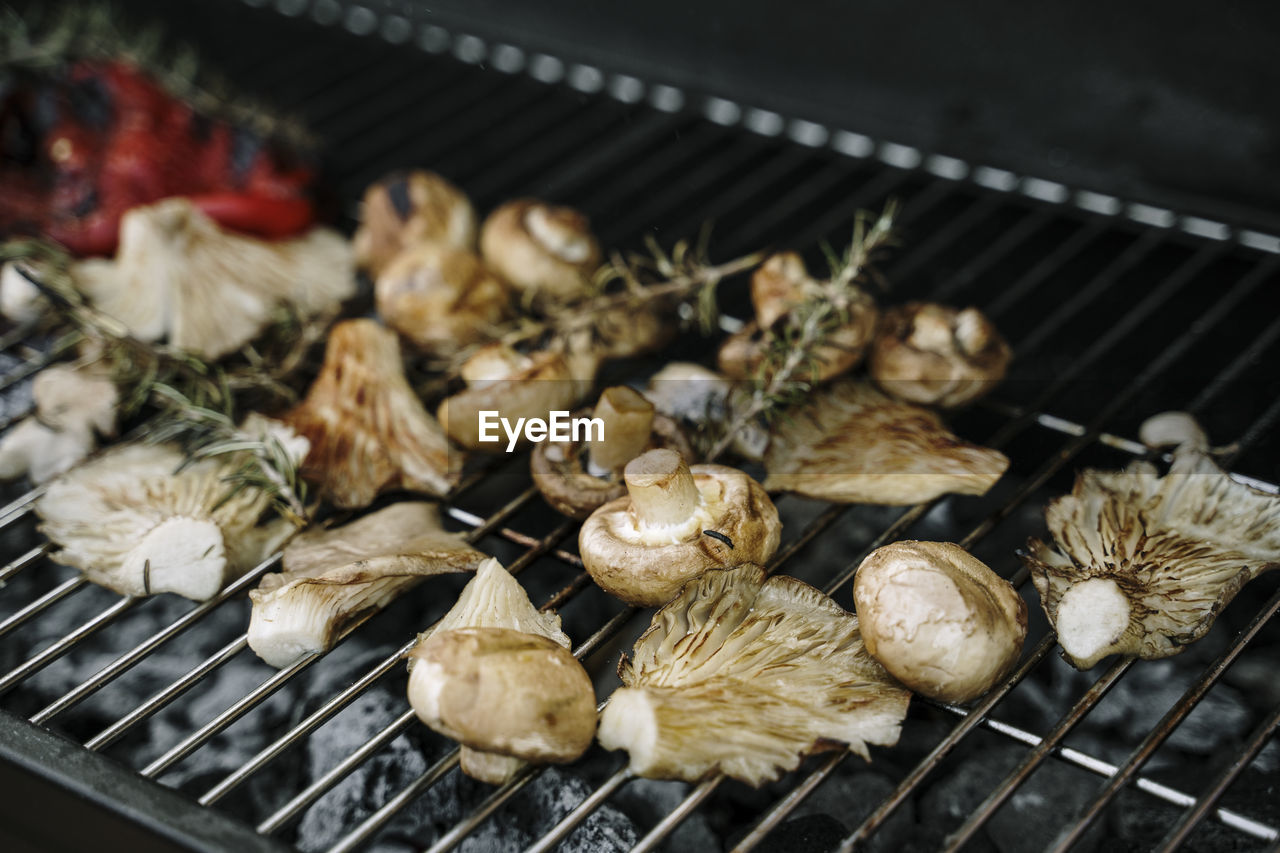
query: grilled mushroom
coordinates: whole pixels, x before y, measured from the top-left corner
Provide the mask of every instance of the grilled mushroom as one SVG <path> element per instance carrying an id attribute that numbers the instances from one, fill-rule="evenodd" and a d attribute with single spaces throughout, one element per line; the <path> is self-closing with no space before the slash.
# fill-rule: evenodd
<path id="1" fill-rule="evenodd" d="M 813 588 L 791 577 L 766 577 L 760 566 L 748 564 L 729 569 L 710 571 L 686 585 L 680 595 L 656 613 L 648 630 L 637 640 L 632 659 L 623 657 L 618 670 L 624 686 L 613 693 L 601 716 L 598 738 L 605 748 L 628 750 L 631 771 L 641 776 L 696 781 L 715 770 L 757 787 L 796 767 L 804 755 L 839 743 L 868 759 L 867 745 L 891 746 L 897 742 L 910 697 L 868 653 L 859 634 L 859 619 Z"/>
<path id="2" fill-rule="evenodd" d="M 909 402 L 946 407 L 961 406 L 989 392 L 1004 376 L 1011 358 L 1011 350 L 994 326 L 978 309 L 972 307 L 961 310 L 933 303 L 913 302 L 886 310 L 871 350 L 870 372 L 875 381 L 884 391 Z"/>
<path id="3" fill-rule="evenodd" d="M 430 727 L 462 743 L 460 765 L 466 774 L 496 785 L 509 780 L 526 762 L 557 763 L 575 760 L 589 747 L 596 723 L 595 697 L 589 676 L 569 650 L 570 640 L 560 629 L 559 616 L 534 609 L 521 585 L 494 559 L 484 561 L 448 615 L 410 651 L 409 700 L 420 719 Z"/>
<path id="4" fill-rule="evenodd" d="M 786 491 L 837 502 L 906 505 L 924 502 L 947 493 L 982 495 L 999 479 L 1010 460 L 997 451 L 966 443 L 948 431 L 932 411 L 889 398 L 862 381 L 844 380 L 820 392 L 779 424 L 765 455 L 767 475 L 764 485 L 769 491 Z"/>
<path id="5" fill-rule="evenodd" d="M 659 606 L 677 594 L 684 584 L 709 569 L 733 565 L 740 561 L 765 562 L 776 552 L 780 539 L 781 525 L 776 508 L 760 485 L 738 469 L 715 465 L 690 465 L 673 450 L 661 449 L 648 451 L 627 464 L 623 472 L 629 496 L 604 504 L 589 517 L 580 530 L 579 549 L 586 569 L 604 590 L 631 604 Z"/>
<path id="6" fill-rule="evenodd" d="M 454 458 L 441 428 L 423 408 L 404 377 L 397 336 L 369 319 L 354 319 L 336 324 L 330 332 L 323 367 L 304 400 L 282 418 L 311 443 L 302 474 L 320 485 L 325 497 L 341 509 L 366 507 L 379 494 L 390 489 L 405 489 L 442 497 L 458 480 L 460 460 Z"/>
<path id="7" fill-rule="evenodd" d="M 1032 538 L 1024 558 L 1068 663 L 1085 670 L 1112 653 L 1156 659 L 1175 655 L 1208 632 L 1219 612 L 1249 580 L 1280 565 L 1280 497 L 1263 493 L 1233 479 L 1213 461 L 1204 432 L 1187 414 L 1166 412 L 1143 425 L 1141 438 L 1155 447 L 1177 442 L 1168 472 L 1162 476 L 1151 462 L 1135 462 L 1122 471 L 1084 470 L 1078 475 L 1072 493 L 1049 502 L 1045 517 L 1054 541 L 1053 546 Z"/>
<path id="8" fill-rule="evenodd" d="M 386 265 L 376 282 L 375 291 L 378 313 L 386 323 L 417 348 L 433 356 L 448 357 L 464 347 L 482 341 L 486 331 L 507 317 L 510 307 L 510 295 L 505 284 L 490 272 L 473 252 L 437 243 L 426 243 L 407 248 Z"/>
<path id="9" fill-rule="evenodd" d="M 1027 607 L 1012 585 L 958 545 L 946 542 L 901 541 L 876 549 L 859 565 L 854 584 L 854 598 L 866 649 L 898 680 L 921 695 L 947 702 L 966 702 L 985 693 L 1017 664 L 1027 629 Z"/>
<path id="10" fill-rule="evenodd" d="M 15 262 L 4 263 L 0 268 L 0 314 L 16 323 L 25 323 L 33 321 L 42 316 L 48 306 L 47 301 L 39 287 L 34 282 L 35 274 L 26 263 Z"/>
<path id="11" fill-rule="evenodd" d="M 213 360 L 241 348 L 265 329 L 278 305 L 286 302 L 305 317 L 326 313 L 355 292 L 353 261 L 348 242 L 334 231 L 318 228 L 297 239 L 272 243 L 224 230 L 185 199 L 175 198 L 127 211 L 121 221 L 119 250 L 115 260 L 89 260 L 73 265 L 73 279 L 99 309 L 121 322 L 138 339 L 151 342 L 166 337 L 173 346 Z"/>
<path id="12" fill-rule="evenodd" d="M 24 419 L 0 440 L 0 478 L 8 479 L 29 475 L 33 483 L 42 483 L 76 465 L 96 448 L 98 437 L 113 437 L 116 433 L 118 393 L 114 383 L 97 368 L 54 365 L 40 372 L 33 381 L 32 390 L 36 413 Z"/>
<path id="13" fill-rule="evenodd" d="M 375 277 L 380 277 L 384 270 L 401 251 L 426 244 L 434 244 L 468 250 L 475 246 L 477 224 L 474 209 L 464 193 L 438 174 L 422 170 L 389 174 L 366 189 L 361 208 L 361 223 L 352 240 L 356 263 Z"/>
<path id="14" fill-rule="evenodd" d="M 497 209 L 484 221 L 480 238 L 481 252 L 489 265 L 529 299 L 554 302 L 568 302 L 587 294 L 589 290 L 589 278 L 600 262 L 601 251 L 585 216 L 571 208 L 554 206 L 532 199 L 509 201 Z"/>
<path id="15" fill-rule="evenodd" d="M 718 353 L 718 368 L 727 376 L 738 379 L 754 378 L 758 374 L 768 346 L 765 333 L 782 320 L 812 292 L 819 287 L 819 283 L 810 276 L 800 255 L 793 251 L 773 254 L 752 276 L 751 295 L 756 318 L 724 342 Z M 816 349 L 813 381 L 821 382 L 846 372 L 858 364 L 875 334 L 878 312 L 874 300 L 866 293 L 856 289 L 855 296 L 848 304 L 838 306 L 843 321 L 830 332 L 826 343 Z"/>
<path id="16" fill-rule="evenodd" d="M 283 572 L 267 574 L 249 595 L 253 608 L 247 635 L 248 645 L 269 665 L 284 668 L 310 654 L 327 651 L 349 623 L 381 608 L 430 575 L 475 570 L 485 557 L 456 534 L 444 531 L 435 505 L 421 502 L 396 503 L 351 523 L 336 528 L 303 532 L 284 549 Z"/>
<path id="17" fill-rule="evenodd" d="M 669 418 L 655 414 L 653 405 L 633 389 L 623 386 L 615 386 L 604 390 L 595 408 L 575 413 L 575 418 L 593 418 L 599 421 L 599 435 L 566 442 L 543 442 L 535 446 L 530 463 L 532 478 L 547 501 L 558 511 L 572 518 L 584 519 L 601 505 L 627 494 L 620 472 L 626 463 L 648 449 L 663 447 L 674 450 L 691 462 L 695 456 L 680 426 Z M 585 445 L 588 465 L 583 466 L 582 451 Z"/>

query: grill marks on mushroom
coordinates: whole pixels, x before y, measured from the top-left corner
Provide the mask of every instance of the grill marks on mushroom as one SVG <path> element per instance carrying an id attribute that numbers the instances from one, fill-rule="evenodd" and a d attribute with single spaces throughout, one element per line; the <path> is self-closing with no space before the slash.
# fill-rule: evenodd
<path id="1" fill-rule="evenodd" d="M 820 592 L 791 577 L 767 577 L 760 566 L 749 564 L 705 573 L 654 615 L 650 628 L 637 640 L 632 658 L 623 658 L 618 671 L 624 685 L 612 695 L 600 719 L 599 740 L 606 748 L 628 750 L 631 770 L 641 776 L 696 781 L 715 770 L 757 787 L 796 767 L 804 755 L 839 742 L 867 759 L 869 744 L 890 746 L 897 742 L 910 697 L 867 652 L 859 633 L 858 619 Z"/>
<path id="2" fill-rule="evenodd" d="M 1169 413 L 1146 422 L 1142 438 L 1152 446 L 1178 440 L 1169 471 L 1162 477 L 1153 463 L 1135 462 L 1122 471 L 1082 470 L 1070 494 L 1050 501 L 1045 516 L 1054 544 L 1032 539 L 1025 557 L 1047 617 L 1056 629 L 1066 660 L 1084 670 L 1111 654 L 1129 654 L 1152 660 L 1174 655 L 1209 631 L 1218 613 L 1249 580 L 1280 565 L 1280 499 L 1236 482 L 1213 461 L 1203 433 L 1188 416 Z"/>
<path id="3" fill-rule="evenodd" d="M 1010 460 L 999 452 L 965 442 L 946 429 L 939 417 L 928 409 L 891 399 L 865 382 L 845 380 L 821 391 L 779 424 L 765 455 L 765 489 L 791 492 L 837 502 L 906 505 L 924 502 L 948 493 L 983 495 L 1004 473 Z"/>
<path id="4" fill-rule="evenodd" d="M 422 170 L 390 174 L 366 189 L 361 208 L 361 223 L 352 240 L 356 261 L 375 278 L 380 277 L 385 269 L 403 250 L 429 244 L 468 250 L 473 248 L 476 240 L 477 222 L 474 209 L 464 193 L 440 175 Z"/>
<path id="5" fill-rule="evenodd" d="M 309 654 L 327 651 L 347 626 L 370 611 L 379 611 L 401 594 L 431 575 L 475 570 L 485 557 L 456 534 L 444 531 L 435 505 L 419 502 L 405 502 L 392 505 L 341 527 L 303 532 L 286 547 L 283 556 L 283 572 L 264 575 L 257 589 L 248 593 L 253 605 L 247 644 L 269 665 L 284 668 Z"/>
<path id="6" fill-rule="evenodd" d="M 172 199 L 128 211 L 121 220 L 120 245 L 116 260 L 89 260 L 73 265 L 73 279 L 99 309 L 118 320 L 139 340 L 150 342 L 166 338 L 171 345 L 208 359 L 217 359 L 247 344 L 267 327 L 278 305 L 288 303 L 306 318 L 329 311 L 355 292 L 354 263 L 349 243 L 334 231 L 318 228 L 294 240 L 269 242 L 225 231 L 185 199 Z"/>
<path id="7" fill-rule="evenodd" d="M 509 201 L 493 211 L 483 224 L 480 239 L 481 251 L 486 261 L 516 289 L 531 300 L 562 303 L 572 301 L 589 293 L 590 277 L 600 263 L 601 251 L 585 216 L 571 208 L 551 205 L 532 199 Z"/>
<path id="8" fill-rule="evenodd" d="M 948 408 L 963 405 L 989 392 L 1004 376 L 1012 356 L 1011 350 L 992 323 L 976 308 L 957 309 L 933 303 L 913 302 L 889 309 L 884 314 L 871 351 L 870 372 L 877 385 L 886 392 L 905 401 Z"/>
<path id="9" fill-rule="evenodd" d="M 311 443 L 311 449 L 306 458 L 302 473 L 321 486 L 324 497 L 339 508 L 359 508 L 369 505 L 379 493 L 398 488 L 442 497 L 457 482 L 460 472 L 439 424 L 425 411 L 404 376 L 397 336 L 369 319 L 358 319 L 341 322 L 331 330 L 321 371 L 304 401 L 282 418 Z"/>

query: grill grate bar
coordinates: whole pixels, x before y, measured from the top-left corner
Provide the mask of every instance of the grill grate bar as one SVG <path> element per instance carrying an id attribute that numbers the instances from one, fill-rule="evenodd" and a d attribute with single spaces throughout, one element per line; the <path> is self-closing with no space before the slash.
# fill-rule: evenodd
<path id="1" fill-rule="evenodd" d="M 330 848 L 330 853 L 350 853 L 360 847 L 401 809 L 413 801 L 458 764 L 460 752 L 455 748 L 417 779 L 394 796 L 347 835 Z"/>
<path id="2" fill-rule="evenodd" d="M 63 656 L 78 643 L 109 625 L 130 609 L 142 602 L 142 598 L 128 596 L 121 599 L 100 613 L 28 659 L 0 678 L 0 695 L 6 693 L 19 683 Z"/>
<path id="3" fill-rule="evenodd" d="M 25 623 L 65 597 L 85 586 L 89 582 L 82 576 L 77 576 L 69 579 L 22 608 L 0 623 L 0 637 L 4 636 Z"/>
<path id="4" fill-rule="evenodd" d="M 700 805 L 726 779 L 721 774 L 701 781 L 684 800 L 633 847 L 631 853 L 650 853 Z"/>
<path id="5" fill-rule="evenodd" d="M 949 275 L 944 283 L 933 291 L 931 299 L 938 302 L 949 302 L 952 297 L 975 279 L 981 270 L 989 268 L 997 261 L 1024 244 L 1055 219 L 1053 215 L 1047 208 L 1039 208 L 1031 215 L 1024 217 L 966 263 L 964 267 Z"/>
<path id="6" fill-rule="evenodd" d="M 453 848 L 512 796 L 530 782 L 542 769 L 536 765 L 526 763 L 511 779 L 483 800 L 466 819 L 453 826 L 428 848 L 427 853 L 442 853 Z"/>
<path id="7" fill-rule="evenodd" d="M 549 853 L 576 828 L 579 823 L 604 803 L 624 785 L 633 778 L 628 769 L 623 767 L 610 776 L 604 783 L 598 786 L 558 823 L 533 845 L 527 849 L 525 853 Z"/>
<path id="8" fill-rule="evenodd" d="M 49 553 L 52 549 L 52 544 L 46 541 L 13 560 L 0 569 L 0 585 L 2 585 L 13 576 L 37 562 Z"/>

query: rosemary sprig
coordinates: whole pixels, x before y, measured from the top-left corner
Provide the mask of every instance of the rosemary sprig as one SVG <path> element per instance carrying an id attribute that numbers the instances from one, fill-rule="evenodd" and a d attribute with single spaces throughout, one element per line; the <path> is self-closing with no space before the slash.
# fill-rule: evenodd
<path id="1" fill-rule="evenodd" d="M 855 303 L 865 297 L 860 285 L 871 273 L 870 263 L 875 252 L 890 243 L 897 204 L 891 200 L 873 221 L 869 213 L 861 212 L 856 216 L 850 244 L 842 255 L 829 254 L 830 276 L 805 292 L 802 302 L 790 311 L 781 323 L 765 331 L 765 355 L 755 377 L 753 390 L 732 400 L 726 426 L 707 454 L 708 461 L 713 461 L 726 451 L 738 433 L 749 424 L 762 419 L 767 421 L 801 400 L 811 389 L 819 370 L 818 351 L 827 344 L 830 334 L 848 321 L 848 312 Z"/>

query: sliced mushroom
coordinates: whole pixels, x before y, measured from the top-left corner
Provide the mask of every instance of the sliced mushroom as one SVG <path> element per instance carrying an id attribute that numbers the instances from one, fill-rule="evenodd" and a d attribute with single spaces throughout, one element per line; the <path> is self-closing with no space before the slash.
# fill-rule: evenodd
<path id="1" fill-rule="evenodd" d="M 636 642 L 632 660 L 624 656 L 618 670 L 624 686 L 612 694 L 601 716 L 598 738 L 605 748 L 628 750 L 631 771 L 644 777 L 698 781 L 714 770 L 757 787 L 796 767 L 805 755 L 840 743 L 867 759 L 869 745 L 891 746 L 897 742 L 910 697 L 868 653 L 859 634 L 859 619 L 813 588 L 789 576 L 768 578 L 759 566 L 748 564 L 725 570 L 708 571 L 655 614 L 648 630 Z"/>
<path id="2" fill-rule="evenodd" d="M 255 487 L 228 483 L 228 479 L 245 461 L 237 454 L 214 457 L 191 463 L 186 454 L 173 445 L 128 444 L 111 450 L 53 481 L 34 507 L 42 520 L 40 529 L 57 548 L 52 559 L 80 570 L 89 580 L 124 595 L 140 596 L 170 591 L 195 600 L 209 599 L 228 582 L 260 563 L 295 532 L 291 522 L 269 517 L 270 497 Z"/>
<path id="3" fill-rule="evenodd" d="M 596 723 L 595 697 L 589 676 L 569 650 L 570 641 L 560 628 L 559 616 L 535 609 L 520 584 L 497 561 L 491 559 L 484 561 L 452 609 L 410 652 L 409 700 L 420 719 L 435 730 L 462 743 L 460 765 L 466 774 L 496 785 L 509 780 L 527 761 L 559 763 L 575 760 L 589 747 Z"/>
<path id="4" fill-rule="evenodd" d="M 486 268 L 478 256 L 470 251 L 436 243 L 426 243 L 407 248 L 386 265 L 375 285 L 377 311 L 384 321 L 418 349 L 438 357 L 451 356 L 464 347 L 484 340 L 486 333 L 509 315 L 511 298 L 506 285 Z"/>
<path id="5" fill-rule="evenodd" d="M 516 289 L 531 299 L 555 302 L 572 301 L 588 294 L 590 286 L 590 277 L 600 263 L 601 251 L 585 216 L 570 208 L 550 205 L 533 199 L 522 199 L 508 202 L 492 212 L 483 225 L 480 238 L 481 251 L 486 261 Z"/>
<path id="6" fill-rule="evenodd" d="M 460 461 L 450 449 L 441 428 L 424 409 L 405 379 L 396 335 L 369 319 L 354 319 L 336 324 L 330 332 L 323 367 L 304 401 L 282 418 L 311 444 L 303 469 L 304 476 L 320 485 L 324 496 L 339 508 L 364 508 L 381 492 L 400 488 L 442 497 L 459 480 Z"/>
<path id="7" fill-rule="evenodd" d="M 1027 607 L 1012 585 L 962 548 L 950 542 L 901 541 L 874 550 L 858 568 L 854 584 L 854 599 L 866 647 L 888 672 L 912 690 L 930 698 L 953 703 L 967 702 L 987 692 L 1016 665 L 1027 631 Z"/>
<path id="8" fill-rule="evenodd" d="M 35 413 L 24 419 L 0 440 L 0 480 L 29 475 L 33 483 L 42 483 L 74 466 L 94 451 L 99 437 L 115 437 L 119 396 L 114 383 L 96 366 L 55 365 L 41 371 L 32 382 Z"/>
<path id="9" fill-rule="evenodd" d="M 737 391 L 735 383 L 718 373 L 695 363 L 674 362 L 667 365 L 652 376 L 644 392 L 646 397 L 653 402 L 657 411 L 681 423 L 692 433 L 711 423 L 723 423 L 730 417 L 730 400 Z M 749 424 L 736 433 L 731 446 L 734 452 L 744 459 L 757 462 L 762 460 L 769 438 L 768 432 L 758 424 Z"/>
<path id="10" fill-rule="evenodd" d="M 987 393 L 1003 379 L 1012 355 L 1010 348 L 993 324 L 976 308 L 957 309 L 933 303 L 914 302 L 886 310 L 871 351 L 870 372 L 877 385 L 888 393 L 905 401 L 950 408 L 965 404 Z"/>
<path id="11" fill-rule="evenodd" d="M 1082 470 L 1070 494 L 1049 502 L 1045 517 L 1055 544 L 1032 539 L 1024 556 L 1050 622 L 1055 628 L 1066 660 L 1079 669 L 1088 669 L 1110 654 L 1127 654 L 1151 660 L 1175 655 L 1208 632 L 1220 611 L 1249 580 L 1280 565 L 1280 497 L 1261 492 L 1233 479 L 1213 461 L 1203 430 L 1185 413 L 1165 413 L 1145 423 L 1140 437 L 1157 447 L 1177 441 L 1168 472 L 1161 477 L 1155 465 L 1141 460 L 1120 471 Z"/>
<path id="12" fill-rule="evenodd" d="M 327 651 L 350 623 L 380 609 L 428 576 L 451 572 L 474 571 L 485 557 L 456 534 L 443 530 L 436 506 L 421 502 L 405 502 L 392 505 L 341 527 L 303 532 L 284 549 L 282 572 L 264 575 L 257 589 L 250 591 L 252 612 L 247 635 L 248 645 L 269 665 L 284 668 L 311 654 Z"/>
<path id="13" fill-rule="evenodd" d="M 755 378 L 759 373 L 768 348 L 767 333 L 821 287 L 820 283 L 810 276 L 800 255 L 794 252 L 781 252 L 773 255 L 753 274 L 751 292 L 756 319 L 724 342 L 718 353 L 718 367 L 727 377 L 738 379 Z M 840 322 L 829 334 L 825 343 L 814 350 L 814 382 L 821 382 L 846 372 L 858 364 L 875 334 L 879 311 L 870 295 L 857 289 L 848 304 L 837 306 Z"/>
<path id="14" fill-rule="evenodd" d="M 1009 459 L 999 452 L 962 441 L 946 429 L 941 420 L 929 410 L 888 397 L 864 382 L 845 380 L 824 389 L 779 423 L 765 456 L 767 475 L 764 485 L 770 491 L 787 491 L 835 502 L 898 505 L 921 503 L 948 493 L 982 495 L 991 487 L 1008 467 Z"/>
<path id="15" fill-rule="evenodd" d="M 545 442 L 535 445 L 530 464 L 532 478 L 547 501 L 559 512 L 573 518 L 584 519 L 601 505 L 624 496 L 627 490 L 621 476 L 623 467 L 632 459 L 649 449 L 664 447 L 678 452 L 688 461 L 693 462 L 693 452 L 679 425 L 669 418 L 655 414 L 653 404 L 631 388 L 616 386 L 604 390 L 595 408 L 574 413 L 574 418 L 593 419 L 599 422 L 599 437 L 593 434 L 567 442 Z M 587 460 L 585 467 L 582 458 L 585 445 Z"/>
<path id="16" fill-rule="evenodd" d="M 167 337 L 170 345 L 214 360 L 240 348 L 265 330 L 279 304 L 288 303 L 306 318 L 334 309 L 355 292 L 353 260 L 349 243 L 334 231 L 318 228 L 295 240 L 269 242 L 224 230 L 187 200 L 175 198 L 127 211 L 121 221 L 119 250 L 115 260 L 89 260 L 74 265 L 72 273 L 77 284 L 100 310 L 123 323 L 132 335 L 146 342 Z"/>
<path id="17" fill-rule="evenodd" d="M 547 418 L 551 412 L 572 409 L 593 384 L 595 369 L 575 369 L 575 362 L 562 352 L 536 352 L 526 356 L 500 342 L 480 348 L 462 365 L 461 374 L 468 387 L 443 401 L 437 411 L 437 417 L 450 439 L 467 449 L 501 452 L 507 448 L 506 436 L 491 442 L 481 441 L 481 413 L 487 411 L 515 423 L 518 419 Z"/>
<path id="18" fill-rule="evenodd" d="M 361 223 L 352 240 L 356 263 L 375 277 L 380 277 L 384 270 L 401 251 L 426 244 L 435 244 L 467 250 L 475 246 L 477 222 L 473 207 L 464 193 L 438 174 L 422 170 L 393 173 L 374 183 L 366 190 L 361 207 Z"/>
<path id="19" fill-rule="evenodd" d="M 763 488 L 746 474 L 736 469 L 717 465 L 689 465 L 673 450 L 657 449 L 633 459 L 623 470 L 628 496 L 603 505 L 590 516 L 580 529 L 579 548 L 585 568 L 605 591 L 629 603 L 647 606 L 661 605 L 676 595 L 687 582 L 708 570 L 746 562 L 766 562 L 779 546 L 781 526 L 777 511 Z"/>

